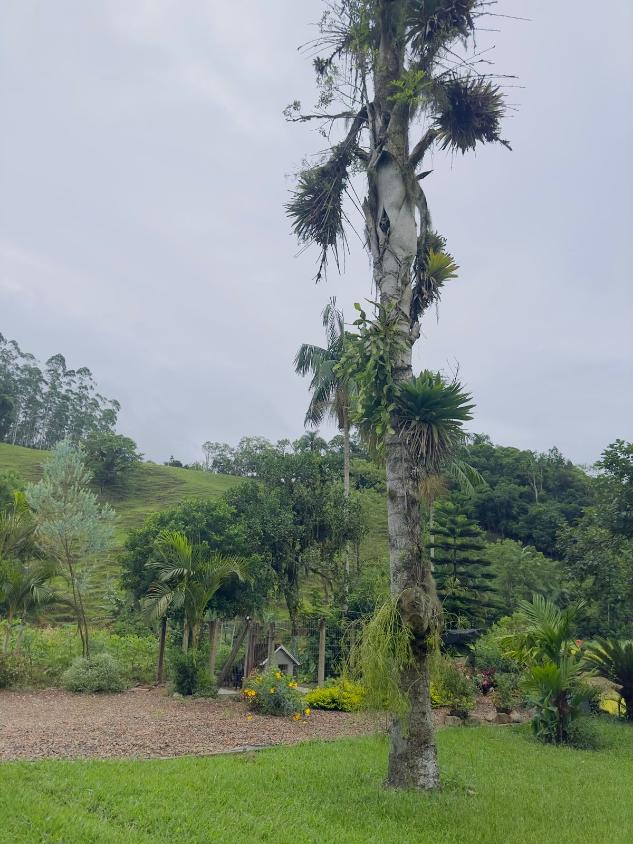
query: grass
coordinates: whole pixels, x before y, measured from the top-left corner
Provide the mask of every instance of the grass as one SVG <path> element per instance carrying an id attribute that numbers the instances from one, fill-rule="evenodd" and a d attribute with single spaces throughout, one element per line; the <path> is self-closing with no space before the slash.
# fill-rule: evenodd
<path id="1" fill-rule="evenodd" d="M 554 840 L 559 844 L 629 844 L 633 827 L 633 729 L 625 724 L 603 723 L 599 728 L 608 746 L 597 752 L 542 746 L 532 739 L 525 728 L 453 728 L 440 731 L 438 738 L 445 789 L 431 796 L 385 791 L 381 786 L 386 764 L 387 742 L 380 737 L 286 747 L 235 756 L 134 761 L 54 761 L 0 764 L 0 842 L 6 842 L 191 842 L 275 842 L 279 844 L 408 844 L 474 844 L 478 843 L 535 844 Z"/>

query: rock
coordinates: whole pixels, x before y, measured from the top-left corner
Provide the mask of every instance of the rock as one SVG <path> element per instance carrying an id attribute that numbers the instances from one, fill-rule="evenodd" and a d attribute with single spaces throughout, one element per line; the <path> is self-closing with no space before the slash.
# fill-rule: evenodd
<path id="1" fill-rule="evenodd" d="M 174 692 L 172 695 L 173 698 L 177 700 L 182 700 L 184 699 L 183 695 L 177 692 Z"/>
<path id="2" fill-rule="evenodd" d="M 444 719 L 444 726 L 459 726 L 462 724 L 462 720 L 456 716 L 446 715 Z"/>
<path id="3" fill-rule="evenodd" d="M 508 713 L 496 712 L 495 723 L 504 725 L 512 723 L 511 715 L 507 714 Z"/>
<path id="4" fill-rule="evenodd" d="M 469 715 L 465 722 L 469 726 L 476 726 L 484 724 L 484 719 L 479 715 L 473 713 Z"/>
<path id="5" fill-rule="evenodd" d="M 494 723 L 496 718 L 496 712 L 494 711 L 490 711 L 485 713 L 485 721 L 489 723 Z"/>
<path id="6" fill-rule="evenodd" d="M 510 715 L 512 723 L 516 724 L 520 724 L 524 722 L 524 716 L 519 712 L 515 711 L 510 714 Z"/>

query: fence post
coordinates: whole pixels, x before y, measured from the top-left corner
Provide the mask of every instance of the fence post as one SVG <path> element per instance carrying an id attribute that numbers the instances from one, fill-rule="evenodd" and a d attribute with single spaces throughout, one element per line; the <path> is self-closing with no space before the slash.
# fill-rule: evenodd
<path id="1" fill-rule="evenodd" d="M 250 617 L 247 617 L 246 622 L 246 629 L 245 648 L 243 668 L 243 673 L 245 679 L 248 675 L 250 669 L 249 668 L 252 635 L 252 621 Z"/>
<path id="2" fill-rule="evenodd" d="M 325 619 L 320 619 L 319 624 L 319 640 L 318 663 L 318 673 L 317 680 L 318 686 L 323 686 L 325 681 L 325 655 L 326 633 L 326 626 Z"/>
<path id="3" fill-rule="evenodd" d="M 209 671 L 212 679 L 214 678 L 216 670 L 217 654 L 219 634 L 220 634 L 221 623 L 219 619 L 215 619 L 209 622 L 208 630 L 209 634 Z"/>
<path id="4" fill-rule="evenodd" d="M 271 670 L 274 652 L 275 626 L 274 622 L 270 622 L 268 628 L 267 653 L 267 659 L 266 666 L 268 670 Z"/>

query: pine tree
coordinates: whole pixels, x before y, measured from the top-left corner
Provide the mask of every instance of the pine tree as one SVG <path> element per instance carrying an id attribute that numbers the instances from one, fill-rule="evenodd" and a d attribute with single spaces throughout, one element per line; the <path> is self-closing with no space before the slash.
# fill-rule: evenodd
<path id="1" fill-rule="evenodd" d="M 448 626 L 461 626 L 465 622 L 474 626 L 484 622 L 496 605 L 494 599 L 495 587 L 491 584 L 495 577 L 491 569 L 491 563 L 484 555 L 485 543 L 482 532 L 476 522 L 458 511 L 454 505 L 448 503 L 438 508 L 433 540 L 435 579 L 446 617 Z"/>

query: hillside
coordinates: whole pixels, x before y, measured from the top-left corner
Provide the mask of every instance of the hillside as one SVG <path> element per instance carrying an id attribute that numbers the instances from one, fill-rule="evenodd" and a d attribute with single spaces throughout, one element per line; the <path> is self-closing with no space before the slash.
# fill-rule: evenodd
<path id="1" fill-rule="evenodd" d="M 164 466 L 148 462 L 137 467 L 124 494 L 102 496 L 117 512 L 117 544 L 121 547 L 129 530 L 142 526 L 144 520 L 150 513 L 171 507 L 188 498 L 218 498 L 226 491 L 243 480 L 238 477 Z M 388 553 L 386 515 L 384 499 L 371 490 L 363 494 L 369 529 L 361 545 L 361 559 L 367 562 L 386 559 Z M 24 481 L 38 481 L 42 474 L 42 464 L 49 454 L 45 451 L 32 449 L 0 443 L 0 472 L 15 471 Z M 98 606 L 105 592 L 114 584 L 118 571 L 117 554 L 112 554 L 95 573 L 90 603 L 94 608 Z"/>

